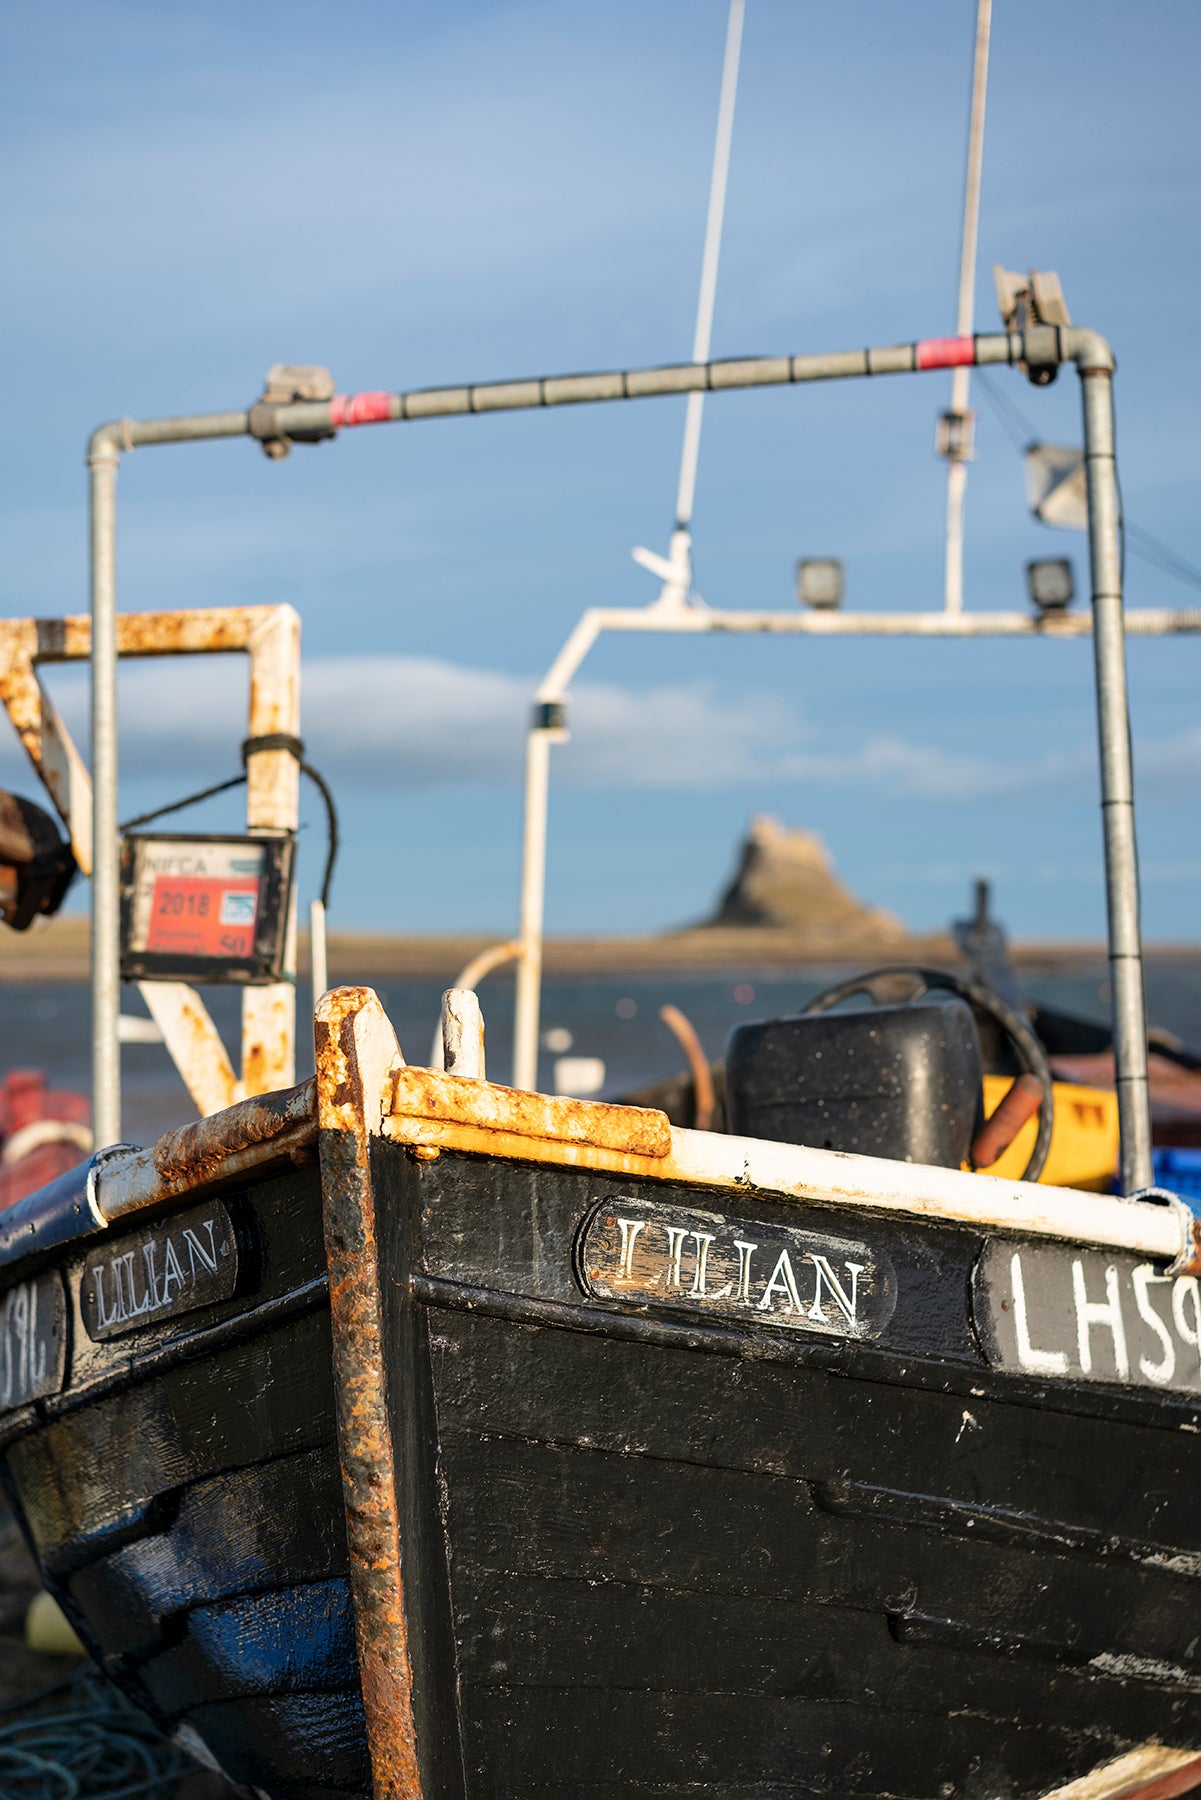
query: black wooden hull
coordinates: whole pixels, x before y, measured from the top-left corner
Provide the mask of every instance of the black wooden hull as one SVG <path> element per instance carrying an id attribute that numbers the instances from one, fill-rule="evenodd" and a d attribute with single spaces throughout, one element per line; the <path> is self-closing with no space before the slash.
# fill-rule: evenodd
<path id="1" fill-rule="evenodd" d="M 388 1427 L 367 1480 L 395 1494 L 408 1720 L 417 1786 L 380 1785 L 433 1800 L 510 1800 L 539 1795 L 596 1800 L 761 1800 L 777 1795 L 1030 1800 L 1148 1739 L 1201 1749 L 1201 1456 L 1197 1395 L 1097 1380 L 1043 1380 L 989 1365 L 969 1299 L 988 1234 L 973 1226 L 859 1212 L 849 1229 L 882 1268 L 870 1338 L 796 1320 L 783 1288 L 764 1312 L 754 1290 L 710 1307 L 695 1243 L 658 1299 L 614 1292 L 592 1248 L 617 1217 L 733 1217 L 734 1243 L 771 1242 L 795 1227 L 848 1239 L 847 1211 L 746 1188 L 722 1195 L 640 1173 L 574 1166 L 559 1147 L 527 1160 L 502 1136 L 496 1154 L 373 1138 L 361 1174 L 373 1197 L 370 1254 L 338 1233 L 337 1132 L 324 1131 L 322 1159 L 335 1295 L 333 1347 L 317 1166 L 217 1181 L 241 1232 L 245 1277 L 234 1296 L 96 1344 L 87 1337 L 79 1297 L 86 1246 L 69 1242 L 43 1255 L 64 1273 L 72 1318 L 62 1390 L 6 1415 L 5 1479 L 51 1585 L 105 1668 L 168 1726 L 191 1725 L 231 1776 L 287 1800 L 370 1793 L 371 1655 L 390 1622 L 365 1562 L 354 1449 L 330 1370 L 346 1371 L 338 1255 L 367 1275 L 376 1256 L 384 1367 L 363 1367 L 384 1393 Z M 340 1425 L 351 1510 L 349 1555 L 336 1439 Z"/>
<path id="2" fill-rule="evenodd" d="M 968 1232 L 874 1228 L 904 1278 L 925 1276 L 928 1306 L 902 1326 L 908 1346 L 856 1348 L 639 1312 L 621 1317 L 582 1303 L 571 1277 L 571 1241 L 598 1196 L 596 1178 L 560 1170 L 530 1171 L 444 1156 L 434 1165 L 408 1165 L 426 1227 L 419 1327 L 428 1344 L 444 1496 L 466 1790 L 472 1795 L 755 1796 L 793 1792 L 861 1797 L 1038 1795 L 1140 1741 L 1201 1742 L 1198 1456 L 1193 1409 L 1079 1391 L 1059 1396 L 930 1354 L 932 1338 L 963 1342 L 965 1290 L 981 1241 Z M 748 1194 L 738 1205 L 743 1221 L 773 1215 Z"/>
<path id="3" fill-rule="evenodd" d="M 231 1778 L 282 1797 L 364 1793 L 370 1789 L 357 1668 L 330 1373 L 329 1315 L 316 1166 L 242 1188 L 234 1203 L 258 1255 L 253 1292 L 104 1344 L 90 1344 L 76 1310 L 69 1382 L 62 1394 L 9 1417 L 5 1484 L 34 1547 L 44 1576 L 102 1667 L 170 1730 L 190 1724 Z M 68 1250 L 62 1261 L 69 1293 L 78 1295 L 83 1257 Z"/>

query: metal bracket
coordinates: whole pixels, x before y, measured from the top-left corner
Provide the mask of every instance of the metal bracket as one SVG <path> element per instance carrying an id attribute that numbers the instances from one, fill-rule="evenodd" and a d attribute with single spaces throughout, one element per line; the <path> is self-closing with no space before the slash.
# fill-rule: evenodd
<path id="1" fill-rule="evenodd" d="M 277 420 L 280 409 L 298 402 L 331 400 L 335 392 L 334 379 L 323 366 L 275 364 L 269 369 L 262 396 L 248 411 L 249 434 L 259 440 L 266 455 L 275 460 L 287 457 L 293 442 L 317 443 L 337 436 L 333 428 L 284 431 Z"/>

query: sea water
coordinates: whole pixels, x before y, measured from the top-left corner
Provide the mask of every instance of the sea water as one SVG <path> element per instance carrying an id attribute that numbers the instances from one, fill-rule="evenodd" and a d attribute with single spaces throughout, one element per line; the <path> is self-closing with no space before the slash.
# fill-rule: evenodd
<path id="1" fill-rule="evenodd" d="M 543 990 L 540 1086 L 554 1092 L 556 1060 L 565 1055 L 604 1063 L 604 1080 L 597 1097 L 620 1095 L 683 1070 L 683 1055 L 658 1013 L 669 1002 L 687 1014 L 710 1056 L 721 1056 L 730 1027 L 746 1019 L 794 1013 L 814 994 L 854 971 L 833 965 L 796 972 L 751 969 L 547 978 Z M 8 1068 L 41 1068 L 53 1086 L 86 1092 L 89 1086 L 90 998 L 83 984 L 0 984 L 0 1011 L 5 1027 L 0 1045 L 0 1078 Z M 123 1045 L 123 1134 L 130 1142 L 145 1143 L 196 1116 L 182 1083 L 161 1043 Z M 376 988 L 390 1017 L 407 1062 L 428 1064 L 445 981 L 373 975 L 367 970 L 354 972 L 354 981 Z M 1201 961 L 1155 959 L 1146 968 L 1149 1019 L 1195 1047 L 1201 1047 Z M 1109 989 L 1103 961 L 1027 973 L 1022 982 L 1029 998 L 1104 1023 L 1108 1014 Z M 480 985 L 489 1076 L 503 1083 L 510 1078 L 514 988 L 511 976 L 490 978 Z M 241 991 L 210 987 L 203 995 L 237 1065 Z M 298 1032 L 297 1079 L 312 1072 L 311 1034 Z M 312 998 L 303 983 L 298 990 L 298 1018 L 307 1019 Z M 125 990 L 124 1011 L 144 1014 L 135 990 Z"/>

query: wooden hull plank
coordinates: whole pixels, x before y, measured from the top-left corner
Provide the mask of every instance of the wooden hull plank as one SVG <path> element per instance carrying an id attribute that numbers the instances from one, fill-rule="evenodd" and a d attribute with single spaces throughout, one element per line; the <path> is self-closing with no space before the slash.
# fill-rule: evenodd
<path id="1" fill-rule="evenodd" d="M 41 1433 L 19 1440 L 8 1453 L 39 1551 L 46 1556 L 65 1546 L 76 1546 L 118 1524 L 162 1493 L 212 1475 L 327 1442 L 333 1435 L 328 1316 L 312 1313 L 281 1330 L 233 1347 L 212 1361 L 194 1361 L 56 1420 Z M 223 1404 L 214 1410 L 214 1383 L 219 1384 Z"/>
<path id="2" fill-rule="evenodd" d="M 176 1718 L 190 1714 L 202 1703 L 241 1697 L 312 1691 L 349 1692 L 346 1676 L 354 1661 L 354 1622 L 348 1580 L 335 1580 L 241 1597 L 218 1605 L 198 1607 L 187 1613 L 183 1638 L 139 1669 L 139 1678 L 165 1716 Z"/>
<path id="3" fill-rule="evenodd" d="M 820 1504 L 831 1510 L 904 1511 L 925 1500 L 974 1534 L 988 1518 L 1023 1541 L 1062 1535 L 1098 1549 L 1126 1546 L 1130 1555 L 1186 1557 L 1196 1552 L 1201 1574 L 1201 1511 L 1193 1502 L 1187 1475 L 1196 1455 L 1193 1435 L 1006 1404 L 995 1384 L 987 1395 L 962 1397 L 760 1361 L 751 1342 L 743 1359 L 720 1358 L 448 1312 L 438 1315 L 433 1334 L 441 1417 L 446 1429 L 484 1427 L 507 1435 L 573 1443 L 585 1432 L 597 1449 L 624 1450 L 716 1467 L 792 1477 L 820 1485 Z"/>
<path id="4" fill-rule="evenodd" d="M 347 1557 L 336 1460 L 331 1446 L 195 1484 L 178 1497 L 178 1507 L 164 1529 L 86 1567 L 70 1579 L 67 1586 L 108 1655 L 152 1655 L 174 1616 L 186 1609 L 243 1594 L 258 1594 L 280 1586 L 347 1574 Z"/>

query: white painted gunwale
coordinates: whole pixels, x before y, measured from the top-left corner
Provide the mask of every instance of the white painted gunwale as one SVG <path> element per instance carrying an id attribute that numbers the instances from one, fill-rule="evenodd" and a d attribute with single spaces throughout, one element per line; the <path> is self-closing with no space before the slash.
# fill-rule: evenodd
<path id="1" fill-rule="evenodd" d="M 1003 1231 L 1024 1237 L 1047 1238 L 1129 1251 L 1169 1262 L 1192 1251 L 1192 1213 L 1180 1202 L 1162 1205 L 963 1171 L 746 1138 L 729 1137 L 672 1128 L 672 1177 L 710 1186 L 759 1190 L 854 1209 L 870 1208 Z"/>

